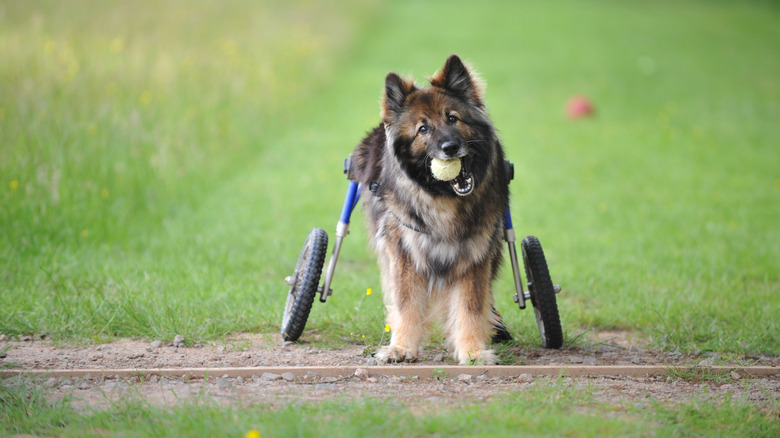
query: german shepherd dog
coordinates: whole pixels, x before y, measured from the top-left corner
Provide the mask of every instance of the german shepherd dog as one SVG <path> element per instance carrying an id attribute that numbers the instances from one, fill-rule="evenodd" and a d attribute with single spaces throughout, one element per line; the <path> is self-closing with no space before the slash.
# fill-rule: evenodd
<path id="1" fill-rule="evenodd" d="M 462 364 L 473 363 L 494 364 L 497 358 L 489 346 L 495 328 L 504 326 L 495 310 L 491 284 L 500 266 L 505 213 L 508 207 L 508 177 L 502 148 L 485 108 L 482 81 L 455 55 L 451 55 L 440 71 L 429 78 L 430 86 L 421 88 L 410 79 L 403 79 L 394 73 L 387 74 L 381 110 L 382 123 L 371 131 L 356 148 L 352 156 L 352 176 L 373 194 L 364 198 L 372 243 L 378 253 L 387 318 L 392 334 L 389 346 L 381 347 L 376 356 L 383 361 L 415 361 L 421 343 L 435 320 L 441 321 L 453 356 Z M 431 174 L 432 158 L 443 159 L 461 158 L 461 172 L 452 181 L 440 181 Z"/>

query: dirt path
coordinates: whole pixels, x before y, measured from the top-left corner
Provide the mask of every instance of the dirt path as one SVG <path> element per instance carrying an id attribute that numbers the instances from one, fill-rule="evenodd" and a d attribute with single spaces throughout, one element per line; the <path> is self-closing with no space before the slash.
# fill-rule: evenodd
<path id="1" fill-rule="evenodd" d="M 0 351 L 7 349 L 2 360 L 6 368 L 40 369 L 151 368 L 198 368 L 320 366 L 378 366 L 377 360 L 364 354 L 365 346 L 353 346 L 324 350 L 304 344 L 283 344 L 278 334 L 254 335 L 242 334 L 227 340 L 222 344 L 187 346 L 184 339 L 165 344 L 159 341 L 147 342 L 137 340 L 121 339 L 111 343 L 80 347 L 58 346 L 49 341 L 25 337 L 23 341 L 0 340 Z M 586 366 L 607 365 L 699 365 L 704 366 L 725 365 L 741 365 L 780 366 L 780 356 L 740 356 L 728 357 L 717 354 L 700 356 L 650 350 L 640 341 L 634 340 L 625 332 L 599 332 L 593 336 L 595 343 L 588 347 L 570 347 L 559 350 L 508 348 L 500 353 L 506 362 L 515 365 L 582 365 Z M 441 348 L 424 349 L 416 365 L 454 365 L 447 352 Z"/>
<path id="2" fill-rule="evenodd" d="M 398 364 L 386 367 L 365 355 L 363 345 L 324 350 L 304 345 L 284 344 L 274 335 L 241 335 L 221 345 L 188 346 L 127 340 L 85 347 L 63 347 L 46 340 L 30 339 L 0 342 L 4 369 L 33 371 L 58 369 L 85 370 L 77 377 L 44 376 L 44 384 L 53 398 L 72 397 L 81 404 L 95 406 L 133 393 L 153 403 L 170 404 L 206 395 L 222 402 L 261 402 L 274 405 L 303 400 L 326 400 L 337 396 L 355 399 L 366 396 L 391 397 L 411 404 L 447 400 L 486 399 L 508 391 L 520 391 L 559 377 L 541 377 L 540 369 L 563 366 L 590 369 L 614 367 L 696 366 L 705 371 L 701 375 L 671 376 L 666 373 L 634 373 L 632 377 L 616 376 L 567 377 L 560 379 L 561 384 L 592 387 L 598 399 L 613 403 L 647 403 L 649 399 L 672 402 L 690 399 L 707 387 L 706 398 L 721 399 L 727 395 L 746 398 L 759 406 L 768 406 L 780 397 L 780 358 L 771 356 L 740 357 L 696 356 L 648 350 L 641 343 L 631 342 L 625 333 L 603 332 L 596 335 L 598 342 L 587 348 L 573 347 L 560 350 L 528 349 L 508 349 L 502 353 L 504 358 L 519 365 L 536 367 L 525 372 L 515 366 L 495 367 L 483 370 L 479 367 L 459 368 L 442 349 L 424 349 L 420 362 L 413 364 Z M 744 373 L 732 373 L 728 367 L 743 367 L 749 365 L 764 367 L 760 378 L 750 378 Z M 111 375 L 111 369 L 166 369 L 172 372 L 137 375 L 133 372 Z M 198 371 L 182 378 L 180 370 L 197 367 Z M 710 372 L 713 366 L 725 366 L 717 377 Z M 226 368 L 246 370 L 242 372 L 227 372 Z M 204 367 L 211 370 L 204 379 Z"/>

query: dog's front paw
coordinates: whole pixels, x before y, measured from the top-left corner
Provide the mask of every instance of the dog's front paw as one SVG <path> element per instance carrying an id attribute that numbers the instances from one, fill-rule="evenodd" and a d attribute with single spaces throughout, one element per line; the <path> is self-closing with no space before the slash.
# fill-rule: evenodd
<path id="1" fill-rule="evenodd" d="M 378 359 L 383 362 L 400 362 L 404 361 L 413 362 L 417 360 L 416 352 L 406 348 L 391 345 L 389 346 L 381 347 L 375 356 Z"/>
<path id="2" fill-rule="evenodd" d="M 492 350 L 483 350 L 481 351 L 473 352 L 469 353 L 465 352 L 457 352 L 456 357 L 460 365 L 494 365 L 498 362 L 498 358 Z"/>

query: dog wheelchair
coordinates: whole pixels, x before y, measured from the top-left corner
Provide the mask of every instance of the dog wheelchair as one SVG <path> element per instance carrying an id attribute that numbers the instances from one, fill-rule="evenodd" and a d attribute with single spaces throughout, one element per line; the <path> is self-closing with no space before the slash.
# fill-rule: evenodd
<path id="1" fill-rule="evenodd" d="M 349 183 L 340 218 L 336 227 L 335 241 L 322 284 L 320 282 L 328 245 L 328 236 L 325 230 L 318 228 L 311 229 L 305 240 L 292 275 L 286 277 L 285 282 L 290 286 L 282 318 L 281 333 L 284 341 L 296 341 L 302 334 L 316 294 L 320 294 L 319 301 L 323 303 L 334 293 L 331 287 L 343 240 L 347 236 L 352 213 L 360 198 L 363 187 L 351 176 L 351 156 L 345 160 L 344 172 L 347 176 Z M 515 292 L 513 299 L 520 309 L 525 309 L 528 301 L 532 304 L 544 348 L 557 349 L 563 345 L 563 336 L 555 295 L 561 291 L 560 285 L 553 284 L 540 242 L 535 236 L 527 236 L 520 242 L 527 282 L 525 291 L 523 287 L 515 242 L 516 238 L 509 209 L 505 216 L 505 240 L 508 246 L 509 257 L 514 277 Z M 500 324 L 494 328 L 493 342 L 513 339 L 499 317 Z M 507 159 L 505 163 L 509 182 L 514 178 L 514 166 Z"/>

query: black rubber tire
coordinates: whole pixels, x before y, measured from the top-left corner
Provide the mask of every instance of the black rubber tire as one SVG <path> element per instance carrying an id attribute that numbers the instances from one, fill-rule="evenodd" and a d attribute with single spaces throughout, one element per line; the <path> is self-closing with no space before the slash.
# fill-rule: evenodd
<path id="1" fill-rule="evenodd" d="M 282 318 L 281 331 L 282 336 L 285 341 L 296 341 L 302 334 L 306 323 L 318 288 L 327 249 L 328 241 L 327 233 L 322 229 L 316 228 L 311 230 L 306 239 L 297 262 L 295 270 L 291 278 L 293 282 L 290 286 Z"/>
<path id="2" fill-rule="evenodd" d="M 521 246 L 531 300 L 535 313 L 544 349 L 559 349 L 563 344 L 563 335 L 557 305 L 555 292 L 541 244 L 535 236 L 528 236 L 522 242 Z"/>

